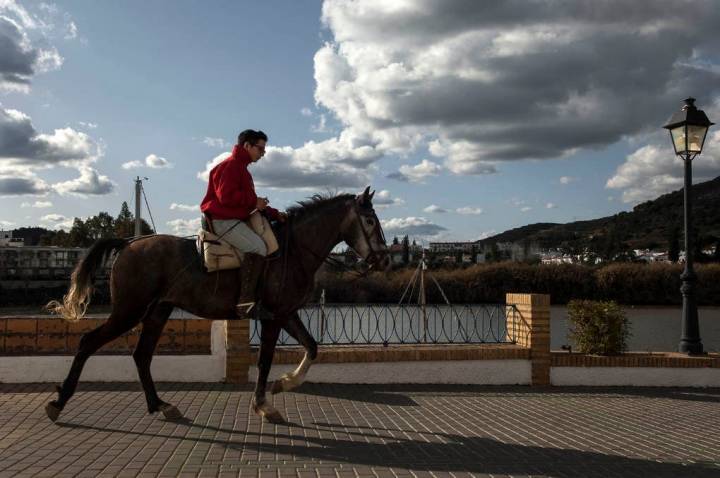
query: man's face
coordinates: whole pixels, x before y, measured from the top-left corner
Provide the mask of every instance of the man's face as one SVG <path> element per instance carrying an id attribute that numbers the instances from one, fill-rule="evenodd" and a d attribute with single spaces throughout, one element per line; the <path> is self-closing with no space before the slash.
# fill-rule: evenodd
<path id="1" fill-rule="evenodd" d="M 252 162 L 257 162 L 265 153 L 266 140 L 258 140 L 256 144 L 252 145 L 248 142 L 245 143 L 245 148 L 248 152 Z"/>

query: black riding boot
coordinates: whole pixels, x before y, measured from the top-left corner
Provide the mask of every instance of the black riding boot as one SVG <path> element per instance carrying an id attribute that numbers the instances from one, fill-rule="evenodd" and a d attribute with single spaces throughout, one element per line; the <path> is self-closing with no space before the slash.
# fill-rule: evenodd
<path id="1" fill-rule="evenodd" d="M 258 282 L 263 273 L 266 261 L 265 257 L 261 255 L 253 253 L 245 253 L 243 258 L 240 295 L 236 307 L 237 316 L 241 319 L 252 318 L 256 312 L 257 303 L 259 299 L 257 296 Z"/>

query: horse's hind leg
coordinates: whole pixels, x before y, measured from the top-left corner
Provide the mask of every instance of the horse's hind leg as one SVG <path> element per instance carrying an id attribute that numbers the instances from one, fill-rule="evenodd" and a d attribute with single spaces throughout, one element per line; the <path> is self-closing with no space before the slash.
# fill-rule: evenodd
<path id="1" fill-rule="evenodd" d="M 283 325 L 283 329 L 301 345 L 305 348 L 306 352 L 304 358 L 296 369 L 289 373 L 284 374 L 277 380 L 272 383 L 271 392 L 273 394 L 291 390 L 303 383 L 305 376 L 311 365 L 313 360 L 317 357 L 317 343 L 302 322 L 297 312 L 294 312 Z"/>
<path id="2" fill-rule="evenodd" d="M 149 413 L 162 412 L 167 419 L 179 419 L 183 416 L 176 407 L 161 400 L 158 395 L 152 378 L 150 368 L 153 354 L 168 319 L 173 309 L 173 305 L 162 303 L 155 306 L 144 320 L 141 334 L 133 356 L 146 397 Z"/>
<path id="3" fill-rule="evenodd" d="M 253 409 L 255 413 L 263 417 L 270 423 L 282 423 L 284 420 L 281 414 L 266 401 L 266 391 L 267 381 L 273 358 L 276 344 L 279 334 L 281 328 L 280 319 L 273 320 L 263 320 L 259 321 L 261 329 L 261 341 L 258 356 L 258 374 L 255 391 L 252 403 Z"/>
<path id="4" fill-rule="evenodd" d="M 52 421 L 56 420 L 66 404 L 75 392 L 82 370 L 88 358 L 104 345 L 128 331 L 139 322 L 139 320 L 127 321 L 123 321 L 121 317 L 113 312 L 104 324 L 85 334 L 81 338 L 78 349 L 67 377 L 61 386 L 57 387 L 58 395 L 58 399 L 50 402 L 46 405 L 46 412 L 48 416 Z"/>

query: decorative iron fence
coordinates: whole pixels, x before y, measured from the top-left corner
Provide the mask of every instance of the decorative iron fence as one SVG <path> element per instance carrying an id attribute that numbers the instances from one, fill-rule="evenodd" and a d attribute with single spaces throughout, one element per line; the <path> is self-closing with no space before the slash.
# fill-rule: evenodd
<path id="1" fill-rule="evenodd" d="M 327 345 L 396 344 L 416 344 L 425 343 L 438 344 L 517 343 L 519 331 L 510 324 L 518 323 L 509 315 L 519 314 L 514 305 L 498 304 L 456 305 L 429 305 L 405 304 L 399 305 L 377 304 L 311 304 L 299 311 L 301 320 L 319 344 Z M 250 345 L 259 345 L 260 333 L 257 321 L 250 321 Z M 282 331 L 277 345 L 297 345 L 296 341 Z"/>

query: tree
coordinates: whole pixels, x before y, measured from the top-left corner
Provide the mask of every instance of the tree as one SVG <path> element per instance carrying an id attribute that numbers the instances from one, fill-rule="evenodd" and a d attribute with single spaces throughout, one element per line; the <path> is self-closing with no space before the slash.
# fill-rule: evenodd
<path id="1" fill-rule="evenodd" d="M 679 229 L 676 225 L 670 229 L 668 241 L 668 258 L 670 262 L 677 263 L 679 259 L 680 247 L 679 239 L 680 237 Z"/>
<path id="2" fill-rule="evenodd" d="M 87 226 L 81 219 L 76 217 L 74 220 L 73 225 L 69 233 L 68 242 L 68 246 L 73 247 L 88 247 L 92 244 L 93 240 L 90 236 Z"/>
<path id="3" fill-rule="evenodd" d="M 396 235 L 395 237 L 394 235 L 392 243 L 394 245 L 398 245 L 399 243 L 399 241 Z"/>
<path id="4" fill-rule="evenodd" d="M 121 210 L 118 216 L 115 220 L 114 229 L 114 233 L 116 237 L 123 238 L 131 237 L 134 235 L 135 219 L 133 215 L 130 211 L 127 202 L 124 201 L 121 206 Z"/>
<path id="5" fill-rule="evenodd" d="M 406 234 L 402 241 L 402 262 L 404 265 L 408 265 L 410 261 L 409 238 Z"/>

